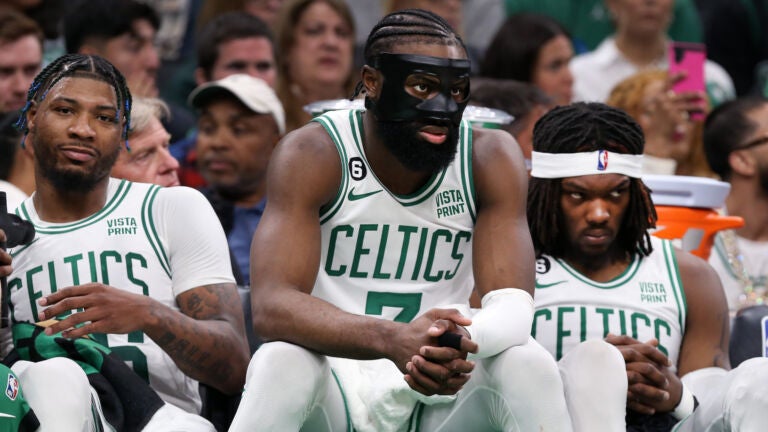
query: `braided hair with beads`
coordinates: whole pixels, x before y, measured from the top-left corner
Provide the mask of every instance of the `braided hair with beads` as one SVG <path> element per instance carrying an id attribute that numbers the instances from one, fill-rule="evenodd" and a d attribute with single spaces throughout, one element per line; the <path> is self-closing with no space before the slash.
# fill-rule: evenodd
<path id="1" fill-rule="evenodd" d="M 560 106 L 548 112 L 536 123 L 533 134 L 533 151 L 548 153 L 572 153 L 605 150 L 617 153 L 638 155 L 643 153 L 644 137 L 641 127 L 625 112 L 601 103 L 576 103 L 566 106 Z M 561 179 L 530 178 L 527 211 L 529 227 L 537 255 L 545 254 L 555 257 L 562 257 L 568 244 L 563 211 L 560 207 Z M 648 187 L 638 178 L 630 178 L 630 200 L 616 240 L 621 250 L 631 254 L 649 255 L 652 251 L 649 229 L 655 227 L 657 218 Z"/>
<path id="2" fill-rule="evenodd" d="M 395 46 L 407 43 L 429 43 L 453 46 L 459 46 L 467 53 L 467 48 L 461 38 L 443 18 L 429 11 L 418 9 L 405 9 L 388 14 L 373 27 L 367 39 L 364 49 L 364 58 L 367 64 L 371 64 L 373 58 L 377 55 L 390 50 Z M 364 87 L 361 80 L 356 86 L 352 99 L 356 97 Z"/>
<path id="3" fill-rule="evenodd" d="M 116 94 L 118 108 L 116 114 L 117 121 L 122 117 L 125 121 L 122 134 L 127 149 L 128 145 L 127 135 L 130 129 L 130 121 L 132 98 L 124 77 L 112 64 L 103 58 L 95 55 L 71 54 L 65 54 L 52 62 L 35 77 L 27 93 L 27 101 L 21 112 L 14 126 L 25 134 L 29 132 L 26 115 L 32 105 L 43 101 L 50 90 L 62 79 L 68 77 L 86 77 L 100 80 L 112 86 Z"/>

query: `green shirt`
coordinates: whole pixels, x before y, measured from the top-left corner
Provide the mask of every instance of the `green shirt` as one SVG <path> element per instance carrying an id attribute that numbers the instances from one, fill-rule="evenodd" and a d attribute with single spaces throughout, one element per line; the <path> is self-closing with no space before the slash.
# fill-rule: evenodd
<path id="1" fill-rule="evenodd" d="M 507 15 L 524 12 L 537 13 L 547 15 L 561 23 L 570 33 L 573 39 L 576 53 L 594 50 L 603 39 L 613 33 L 615 29 L 608 9 L 603 0 L 504 0 Z M 672 40 L 694 42 L 703 42 L 703 37 L 700 20 L 693 0 L 675 0 L 672 21 L 667 33 Z"/>

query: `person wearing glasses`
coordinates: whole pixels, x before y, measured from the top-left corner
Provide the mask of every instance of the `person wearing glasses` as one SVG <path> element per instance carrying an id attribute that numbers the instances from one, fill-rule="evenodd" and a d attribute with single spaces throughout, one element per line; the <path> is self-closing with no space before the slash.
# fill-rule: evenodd
<path id="1" fill-rule="evenodd" d="M 768 284 L 768 216 L 768 145 L 768 100 L 761 98 L 743 98 L 723 104 L 712 112 L 706 120 L 703 139 L 706 156 L 712 170 L 732 186 L 726 199 L 725 208 L 728 214 L 743 217 L 745 225 L 739 229 L 724 231 L 717 235 L 710 262 L 721 278 L 731 312 L 756 304 L 765 303 L 766 291 Z"/>

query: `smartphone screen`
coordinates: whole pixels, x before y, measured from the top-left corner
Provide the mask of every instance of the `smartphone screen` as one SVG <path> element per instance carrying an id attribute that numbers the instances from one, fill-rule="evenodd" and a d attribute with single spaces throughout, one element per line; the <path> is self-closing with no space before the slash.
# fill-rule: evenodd
<path id="1" fill-rule="evenodd" d="M 669 70 L 670 74 L 682 71 L 686 72 L 686 77 L 673 85 L 673 90 L 677 93 L 692 91 L 704 92 L 706 88 L 704 76 L 704 66 L 706 59 L 706 50 L 705 45 L 699 43 L 677 42 L 671 42 L 668 50 Z M 703 112 L 698 111 L 690 113 L 692 119 L 699 119 L 703 118 Z"/>

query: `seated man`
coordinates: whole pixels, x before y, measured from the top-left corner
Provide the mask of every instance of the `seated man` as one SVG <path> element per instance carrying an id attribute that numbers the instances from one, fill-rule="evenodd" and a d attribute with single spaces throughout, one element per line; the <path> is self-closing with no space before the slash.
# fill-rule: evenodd
<path id="1" fill-rule="evenodd" d="M 131 113 L 132 127 L 128 135 L 128 143 L 121 152 L 111 171 L 111 176 L 137 182 L 156 184 L 162 186 L 179 186 L 178 172 L 179 163 L 169 152 L 170 135 L 160 122 L 170 115 L 168 107 L 162 100 L 155 98 L 135 98 L 133 102 Z"/>
<path id="2" fill-rule="evenodd" d="M 28 341 L 47 335 L 59 346 L 83 345 L 83 335 L 121 357 L 165 401 L 146 426 L 159 430 L 211 431 L 214 426 L 197 415 L 201 408 L 198 381 L 228 394 L 237 394 L 243 387 L 248 354 L 244 336 L 243 316 L 229 264 L 225 237 L 212 209 L 199 192 L 183 187 L 165 188 L 109 178 L 109 172 L 123 147 L 130 124 L 131 95 L 120 72 L 102 57 L 71 54 L 60 57 L 44 69 L 33 82 L 19 125 L 27 134 L 27 144 L 35 154 L 36 192 L 19 206 L 16 213 L 36 226 L 36 237 L 29 245 L 13 248 L 14 268 L 8 282 L 14 345 L 22 360 L 39 361 L 39 347 L 31 351 Z M 31 404 L 43 424 L 57 415 L 48 413 L 56 404 Z M 59 350 L 60 355 L 81 360 L 81 351 Z M 22 388 L 30 382 L 46 385 L 29 373 L 26 379 L 20 376 Z M 47 323 L 45 330 L 35 326 L 32 338 L 28 333 L 32 323 Z M 53 398 L 64 399 L 71 395 L 52 392 Z M 90 405 L 90 398 L 80 399 L 69 399 Z M 12 346 L 6 336 L 3 349 Z"/>
<path id="3" fill-rule="evenodd" d="M 267 182 L 269 201 L 252 243 L 252 306 L 255 330 L 268 341 L 255 353 L 248 370 L 246 389 L 230 431 L 358 430 L 363 431 L 403 430 L 410 425 L 428 431 L 509 430 L 562 432 L 572 430 L 559 374 L 553 359 L 529 335 L 533 309 L 533 254 L 524 216 L 526 172 L 519 149 L 508 133 L 471 128 L 461 117 L 469 97 L 469 63 L 463 43 L 442 18 L 423 10 L 403 10 L 384 17 L 372 30 L 366 46 L 361 88 L 365 88 L 367 110 L 334 110 L 288 136 L 277 146 L 269 167 Z M 468 298 L 474 287 L 482 296 L 483 310 L 469 318 Z M 286 373 L 274 373 L 276 364 Z"/>
<path id="4" fill-rule="evenodd" d="M 626 364 L 626 381 L 613 383 L 629 390 L 597 407 L 591 414 L 582 410 L 577 415 L 592 415 L 615 425 L 613 430 L 624 430 L 625 400 L 627 430 L 672 430 L 704 431 L 713 424 L 735 431 L 761 431 L 768 422 L 768 399 L 763 388 L 768 376 L 768 359 L 754 359 L 728 373 L 728 310 L 721 284 L 714 270 L 702 259 L 673 248 L 669 241 L 650 236 L 648 229 L 655 227 L 656 216 L 649 190 L 640 179 L 644 139 L 639 125 L 624 112 L 598 103 L 579 103 L 555 108 L 539 120 L 535 128 L 530 191 L 528 199 L 528 219 L 536 254 L 536 309 L 531 334 L 560 361 L 564 377 L 587 373 L 595 366 L 583 363 L 561 363 L 584 341 L 604 340 L 619 348 Z M 565 378 L 566 394 L 570 384 Z"/>

